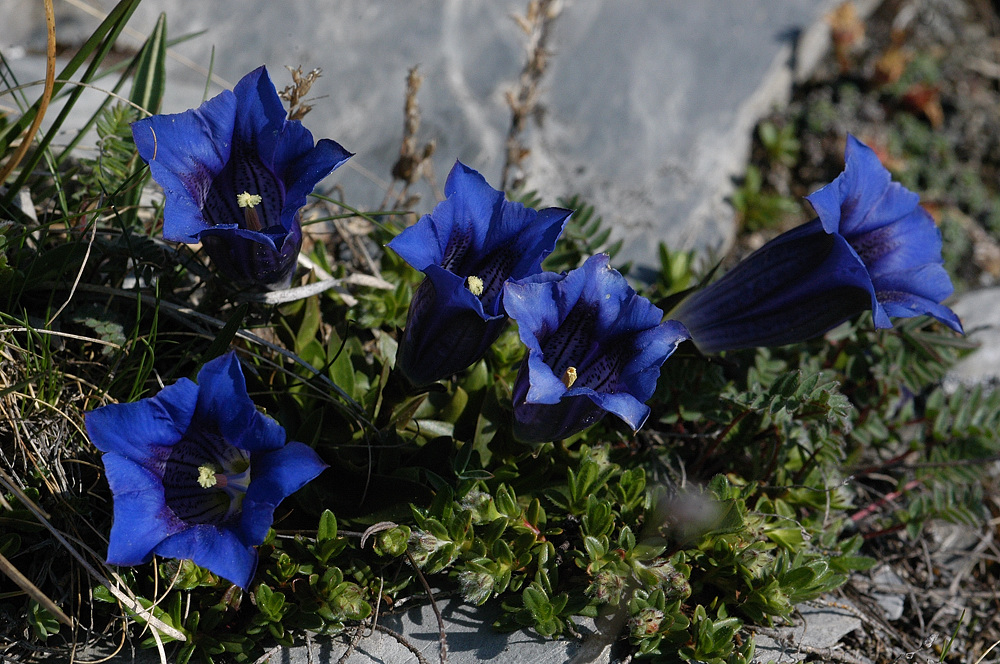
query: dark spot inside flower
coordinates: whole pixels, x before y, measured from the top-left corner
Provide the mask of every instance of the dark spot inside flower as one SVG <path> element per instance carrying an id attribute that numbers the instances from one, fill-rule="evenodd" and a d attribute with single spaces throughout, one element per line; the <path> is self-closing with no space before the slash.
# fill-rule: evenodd
<path id="1" fill-rule="evenodd" d="M 476 266 L 473 272 L 483 280 L 484 290 L 481 300 L 485 302 L 490 302 L 499 295 L 504 282 L 512 276 L 512 271 L 517 261 L 517 256 L 508 242 L 489 255 Z"/>
<path id="2" fill-rule="evenodd" d="M 472 233 L 470 228 L 463 228 L 461 229 L 456 229 L 451 235 L 446 246 L 441 264 L 441 267 L 456 274 L 462 275 L 461 267 L 465 257 L 472 243 Z"/>
<path id="3" fill-rule="evenodd" d="M 626 340 L 615 339 L 601 344 L 601 348 L 589 358 L 585 359 L 586 364 L 579 369 L 579 376 L 578 383 L 597 392 L 614 393 L 616 388 L 623 361 L 623 348 L 630 348 Z"/>
<path id="4" fill-rule="evenodd" d="M 255 230 L 264 229 L 281 224 L 281 210 L 284 200 L 284 187 L 275 174 L 263 163 L 252 147 L 236 142 L 233 147 L 230 159 L 222 170 L 214 179 L 204 201 L 203 216 L 212 225 L 236 224 L 240 227 Z M 247 221 L 246 208 L 239 206 L 238 197 L 242 192 L 251 192 L 262 199 L 252 209 L 259 228 L 251 228 Z"/>
<path id="5" fill-rule="evenodd" d="M 901 238 L 895 237 L 892 231 L 892 223 L 878 229 L 846 238 L 851 246 L 858 254 L 867 267 L 882 257 L 894 251 L 902 245 Z"/>
<path id="6" fill-rule="evenodd" d="M 553 333 L 543 336 L 541 346 L 544 360 L 556 376 L 562 376 L 571 365 L 580 369 L 583 362 L 591 350 L 597 345 L 593 335 L 599 309 L 596 304 L 581 302 L 574 306 L 559 327 Z"/>
<path id="7" fill-rule="evenodd" d="M 202 477 L 204 467 L 218 470 L 220 474 L 238 474 L 247 470 L 250 460 L 247 452 L 226 442 L 218 432 L 203 425 L 192 424 L 181 440 L 173 446 L 165 464 L 163 477 L 164 495 L 167 505 L 178 519 L 189 524 L 208 524 L 219 525 L 238 516 L 242 494 L 227 487 L 227 482 L 216 482 L 214 486 L 206 487 Z"/>

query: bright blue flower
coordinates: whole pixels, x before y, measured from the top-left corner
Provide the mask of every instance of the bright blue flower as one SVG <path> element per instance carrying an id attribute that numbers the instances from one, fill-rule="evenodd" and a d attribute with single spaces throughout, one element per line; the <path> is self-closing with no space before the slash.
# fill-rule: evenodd
<path id="1" fill-rule="evenodd" d="M 445 188 L 446 199 L 438 204 L 432 211 L 387 244 L 413 267 L 427 275 L 412 298 L 395 365 L 414 386 L 422 386 L 457 373 L 479 360 L 502 331 L 507 320 L 501 302 L 502 286 L 509 279 L 517 279 L 540 272 L 542 259 L 551 252 L 571 211 L 557 208 L 536 210 L 505 200 L 503 192 L 493 189 L 478 172 L 457 161 L 448 177 Z"/>
<path id="2" fill-rule="evenodd" d="M 510 317 L 517 322 L 520 338 L 529 351 L 519 370 L 513 389 L 514 435 L 525 442 L 543 442 L 566 438 L 591 426 L 610 412 L 638 431 L 651 411 L 645 403 L 654 393 L 662 364 L 688 335 L 682 324 L 672 320 L 661 323 L 663 312 L 633 290 L 622 275 L 610 267 L 607 254 L 591 256 L 582 267 L 563 275 L 544 273 L 506 284 L 503 303 Z"/>
<path id="3" fill-rule="evenodd" d="M 133 136 L 140 156 L 149 164 L 153 178 L 165 189 L 165 202 L 163 235 L 166 240 L 189 243 L 201 242 L 217 268 L 240 285 L 279 289 L 289 286 L 303 238 L 298 213 L 316 184 L 352 155 L 333 140 L 323 139 L 314 145 L 312 134 L 297 121 L 287 121 L 285 110 L 264 66 L 241 79 L 233 91 L 225 91 L 194 109 L 178 114 L 153 116 L 132 123 Z"/>
<path id="4" fill-rule="evenodd" d="M 248 395 L 242 369 L 233 352 L 206 363 L 198 375 L 198 385 L 185 378 L 161 390 L 156 396 L 131 403 L 107 405 L 86 414 L 86 429 L 94 445 L 104 453 L 103 461 L 114 501 L 114 517 L 108 552 L 108 564 L 136 565 L 148 562 L 154 554 L 174 558 L 187 558 L 246 589 L 253 578 L 257 563 L 256 546 L 265 539 L 277 504 L 318 475 L 326 466 L 312 449 L 299 442 L 286 443 L 285 430 L 272 419 L 258 412 Z"/>
<path id="5" fill-rule="evenodd" d="M 847 142 L 845 170 L 830 184 L 807 197 L 819 217 L 779 236 L 749 256 L 718 280 L 688 297 L 670 316 L 685 323 L 697 348 L 706 353 L 760 346 L 777 346 L 801 341 L 820 335 L 864 310 L 871 310 L 876 328 L 891 328 L 890 317 L 931 315 L 961 334 L 963 328 L 955 313 L 940 303 L 954 291 L 942 261 L 940 233 L 928 213 L 918 205 L 918 196 L 894 181 L 872 150 L 850 135 Z"/>

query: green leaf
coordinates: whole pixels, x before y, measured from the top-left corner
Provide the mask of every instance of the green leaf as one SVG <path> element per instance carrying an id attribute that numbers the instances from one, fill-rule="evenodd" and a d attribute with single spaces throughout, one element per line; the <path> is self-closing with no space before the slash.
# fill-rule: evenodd
<path id="1" fill-rule="evenodd" d="M 166 13 L 161 13 L 152 32 L 138 53 L 130 100 L 151 114 L 155 114 L 159 112 L 164 93 L 166 77 Z"/>
<path id="2" fill-rule="evenodd" d="M 550 620 L 554 614 L 554 608 L 545 592 L 534 583 L 523 589 L 522 598 L 525 606 L 531 613 L 537 622 L 542 622 Z"/>
<path id="3" fill-rule="evenodd" d="M 201 359 L 203 364 L 222 355 L 229 350 L 233 340 L 241 328 L 244 319 L 248 311 L 249 307 L 249 303 L 243 303 L 236 308 L 229 318 L 226 324 L 203 354 Z"/>
<path id="4" fill-rule="evenodd" d="M 319 525 L 317 533 L 317 541 L 323 542 L 333 540 L 337 537 L 338 526 L 336 518 L 333 512 L 326 508 L 320 516 Z"/>

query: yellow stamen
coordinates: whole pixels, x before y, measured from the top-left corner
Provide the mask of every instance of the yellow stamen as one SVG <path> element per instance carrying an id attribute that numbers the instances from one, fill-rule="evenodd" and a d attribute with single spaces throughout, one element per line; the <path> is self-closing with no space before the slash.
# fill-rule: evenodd
<path id="1" fill-rule="evenodd" d="M 469 276 L 467 279 L 467 287 L 472 294 L 477 297 L 481 296 L 484 290 L 484 283 L 482 279 L 476 276 Z"/>
<path id="2" fill-rule="evenodd" d="M 575 367 L 569 366 L 565 371 L 561 379 L 561 381 L 566 387 L 568 390 L 574 384 L 577 379 L 577 371 Z"/>
<path id="3" fill-rule="evenodd" d="M 237 195 L 237 205 L 244 210 L 244 215 L 247 229 L 257 231 L 261 230 L 262 226 L 258 213 L 254 208 L 262 202 L 262 198 L 260 195 L 244 192 Z"/>
<path id="4" fill-rule="evenodd" d="M 217 486 L 218 480 L 215 469 L 208 465 L 200 466 L 198 472 L 199 472 L 197 481 L 200 486 L 206 489 Z"/>
<path id="5" fill-rule="evenodd" d="M 246 192 L 237 195 L 237 202 L 240 208 L 252 208 L 261 203 L 263 198 L 259 195 L 253 194 Z"/>

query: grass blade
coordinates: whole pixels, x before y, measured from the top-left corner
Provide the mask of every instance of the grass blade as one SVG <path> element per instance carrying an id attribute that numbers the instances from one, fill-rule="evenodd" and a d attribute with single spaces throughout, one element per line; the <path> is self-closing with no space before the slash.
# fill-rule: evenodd
<path id="1" fill-rule="evenodd" d="M 164 94 L 166 74 L 165 68 L 167 35 L 166 30 L 166 13 L 161 13 L 153 30 L 137 56 L 136 68 L 130 98 L 133 103 L 147 110 L 151 115 L 159 111 Z"/>
<path id="2" fill-rule="evenodd" d="M 80 80 L 86 84 L 93 80 L 101 63 L 110 51 L 127 21 L 138 6 L 140 0 L 121 0 L 70 61 L 59 75 L 58 80 L 69 80 L 87 59 L 91 57 L 91 62 Z M 63 108 L 41 141 L 33 154 L 24 162 L 19 175 L 0 203 L 0 210 L 10 207 L 13 196 L 23 185 L 43 157 L 47 149 L 72 111 L 76 101 L 85 88 L 78 85 L 69 95 Z M 34 121 L 41 105 L 39 100 L 24 116 L 10 126 L 20 133 L 23 125 Z M 65 83 L 58 83 L 53 86 L 53 94 L 59 91 Z"/>
<path id="3" fill-rule="evenodd" d="M 55 83 L 55 67 L 56 45 L 54 10 L 52 0 L 44 0 L 47 33 L 46 72 L 44 88 L 32 121 L 17 150 L 0 172 L 0 184 L 2 184 L 17 167 L 27 152 L 39 128 L 52 96 Z"/>

